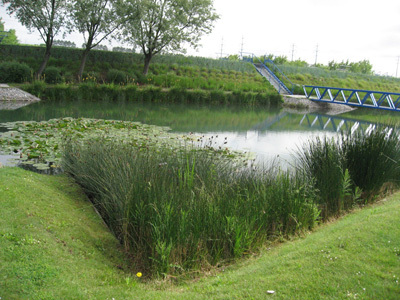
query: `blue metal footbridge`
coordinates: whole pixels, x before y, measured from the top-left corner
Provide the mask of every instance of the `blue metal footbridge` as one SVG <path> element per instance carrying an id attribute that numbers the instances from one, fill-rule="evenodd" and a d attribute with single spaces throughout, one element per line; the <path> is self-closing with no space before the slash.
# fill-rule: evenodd
<path id="1" fill-rule="evenodd" d="M 385 92 L 355 89 L 330 87 L 311 85 L 304 85 L 303 88 L 305 97 L 315 102 L 321 102 L 346 105 L 350 106 L 372 108 L 393 111 L 400 111 L 400 93 Z M 248 54 L 242 58 L 245 61 L 251 62 L 258 72 L 261 75 L 268 80 L 281 95 L 293 95 L 295 86 L 272 60 L 264 58 L 263 61 L 258 57 L 251 53 L 246 53 Z"/>
<path id="2" fill-rule="evenodd" d="M 303 87 L 305 95 L 307 98 L 314 101 L 348 105 L 352 106 L 372 108 L 395 111 L 400 111 L 400 93 L 396 93 L 375 91 L 351 89 L 328 87 L 307 85 Z"/>

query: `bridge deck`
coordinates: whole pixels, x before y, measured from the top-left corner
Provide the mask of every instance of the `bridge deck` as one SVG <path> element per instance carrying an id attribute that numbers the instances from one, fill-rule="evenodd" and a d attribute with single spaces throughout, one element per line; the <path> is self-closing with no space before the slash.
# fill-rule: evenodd
<path id="1" fill-rule="evenodd" d="M 400 111 L 400 93 L 387 92 L 363 90 L 340 88 L 319 86 L 305 85 L 303 88 L 307 98 L 314 101 L 348 105 L 352 106 L 372 108 L 384 110 Z"/>

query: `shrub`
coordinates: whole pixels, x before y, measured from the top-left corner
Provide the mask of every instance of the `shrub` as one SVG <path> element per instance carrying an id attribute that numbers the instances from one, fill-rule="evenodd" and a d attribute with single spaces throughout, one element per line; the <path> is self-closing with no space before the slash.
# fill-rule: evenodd
<path id="1" fill-rule="evenodd" d="M 61 72 L 59 68 L 50 66 L 46 68 L 44 73 L 45 77 L 45 82 L 51 84 L 56 84 L 61 82 L 62 80 Z"/>
<path id="2" fill-rule="evenodd" d="M 29 67 L 29 66 L 23 63 L 13 62 L 4 62 L 0 64 L 0 82 L 5 83 L 21 83 L 26 82 L 31 80 L 32 76 L 32 71 Z"/>
<path id="3" fill-rule="evenodd" d="M 100 81 L 101 82 L 100 74 L 97 72 L 92 71 L 90 72 L 83 72 L 82 77 L 82 82 L 90 82 L 95 83 Z"/>
<path id="4" fill-rule="evenodd" d="M 26 84 L 21 87 L 23 90 L 39 98 L 42 98 L 42 96 L 46 91 L 46 84 L 44 81 L 36 80 L 31 84 Z"/>
<path id="5" fill-rule="evenodd" d="M 128 79 L 128 74 L 123 71 L 118 70 L 114 69 L 110 69 L 107 73 L 107 82 L 110 83 L 119 84 L 123 84 L 127 83 Z"/>

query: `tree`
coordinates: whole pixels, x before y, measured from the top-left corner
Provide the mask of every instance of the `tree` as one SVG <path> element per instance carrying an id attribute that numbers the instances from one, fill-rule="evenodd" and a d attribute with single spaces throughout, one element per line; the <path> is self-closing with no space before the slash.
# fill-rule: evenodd
<path id="1" fill-rule="evenodd" d="M 162 51 L 185 52 L 184 46 L 188 44 L 196 48 L 199 41 L 202 35 L 210 33 L 213 27 L 213 23 L 220 17 L 214 11 L 212 0 L 128 0 L 120 1 L 120 14 L 127 16 L 127 21 L 123 31 L 127 41 L 141 48 L 144 55 L 144 65 L 143 74 L 147 75 L 151 59 L 156 55 Z"/>
<path id="2" fill-rule="evenodd" d="M 372 69 L 373 67 L 369 61 L 370 60 L 364 60 L 362 61 L 350 63 L 350 72 L 357 73 L 368 74 L 372 74 Z"/>
<path id="3" fill-rule="evenodd" d="M 227 58 L 228 60 L 233 61 L 239 61 L 240 59 L 239 55 L 237 54 L 233 54 L 235 55 L 229 55 Z"/>
<path id="4" fill-rule="evenodd" d="M 16 31 L 13 29 L 8 30 L 10 31 L 5 31 L 4 24 L 4 22 L 2 22 L 2 18 L 0 18 L 0 44 L 3 44 L 14 45 L 18 44 L 18 40 L 16 35 Z"/>
<path id="5" fill-rule="evenodd" d="M 112 50 L 114 52 L 120 52 L 129 53 L 133 53 L 135 52 L 134 49 L 130 48 L 128 48 L 117 46 L 119 47 L 113 47 Z"/>
<path id="6" fill-rule="evenodd" d="M 78 1 L 73 1 L 69 7 L 72 21 L 72 26 L 77 28 L 78 31 L 83 34 L 85 43 L 84 44 L 80 67 L 78 73 L 78 78 L 79 80 L 82 76 L 88 55 L 91 49 L 98 47 L 101 42 L 106 39 L 117 30 L 120 24 L 120 20 L 116 14 L 115 1 L 103 0 L 76 0 Z"/>
<path id="7" fill-rule="evenodd" d="M 105 45 L 98 45 L 96 46 L 92 49 L 104 51 L 108 51 L 108 47 Z"/>
<path id="8" fill-rule="evenodd" d="M 53 43 L 54 46 L 58 46 L 70 48 L 76 48 L 76 44 L 74 42 L 62 40 L 54 40 Z"/>
<path id="9" fill-rule="evenodd" d="M 1 4 L 8 5 L 7 11 L 11 14 L 15 13 L 20 22 L 31 31 L 35 29 L 38 31 L 42 39 L 45 43 L 46 50 L 43 60 L 36 74 L 39 79 L 44 70 L 50 57 L 54 38 L 57 35 L 64 24 L 65 14 L 66 0 L 1 0 Z"/>

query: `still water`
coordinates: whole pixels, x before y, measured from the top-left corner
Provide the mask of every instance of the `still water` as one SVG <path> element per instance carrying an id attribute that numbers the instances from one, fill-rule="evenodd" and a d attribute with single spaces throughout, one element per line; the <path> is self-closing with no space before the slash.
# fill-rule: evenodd
<path id="1" fill-rule="evenodd" d="M 117 120 L 138 121 L 144 123 L 170 127 L 173 132 L 192 133 L 199 135 L 204 135 L 206 139 L 212 137 L 212 145 L 253 153 L 259 163 L 268 163 L 273 161 L 284 167 L 290 166 L 293 162 L 296 151 L 309 140 L 317 136 L 335 137 L 342 130 L 367 130 L 372 126 L 370 121 L 364 121 L 369 114 L 376 114 L 376 112 L 354 112 L 350 114 L 332 116 L 318 112 L 309 113 L 279 109 L 254 108 L 223 106 L 167 105 L 157 104 L 143 104 L 128 102 L 115 103 L 103 102 L 63 101 L 65 102 L 39 102 L 14 110 L 0 110 L 0 123 L 31 120 L 40 121 L 63 117 L 112 119 Z M 0 156 L 0 161 L 3 165 L 8 157 Z"/>

